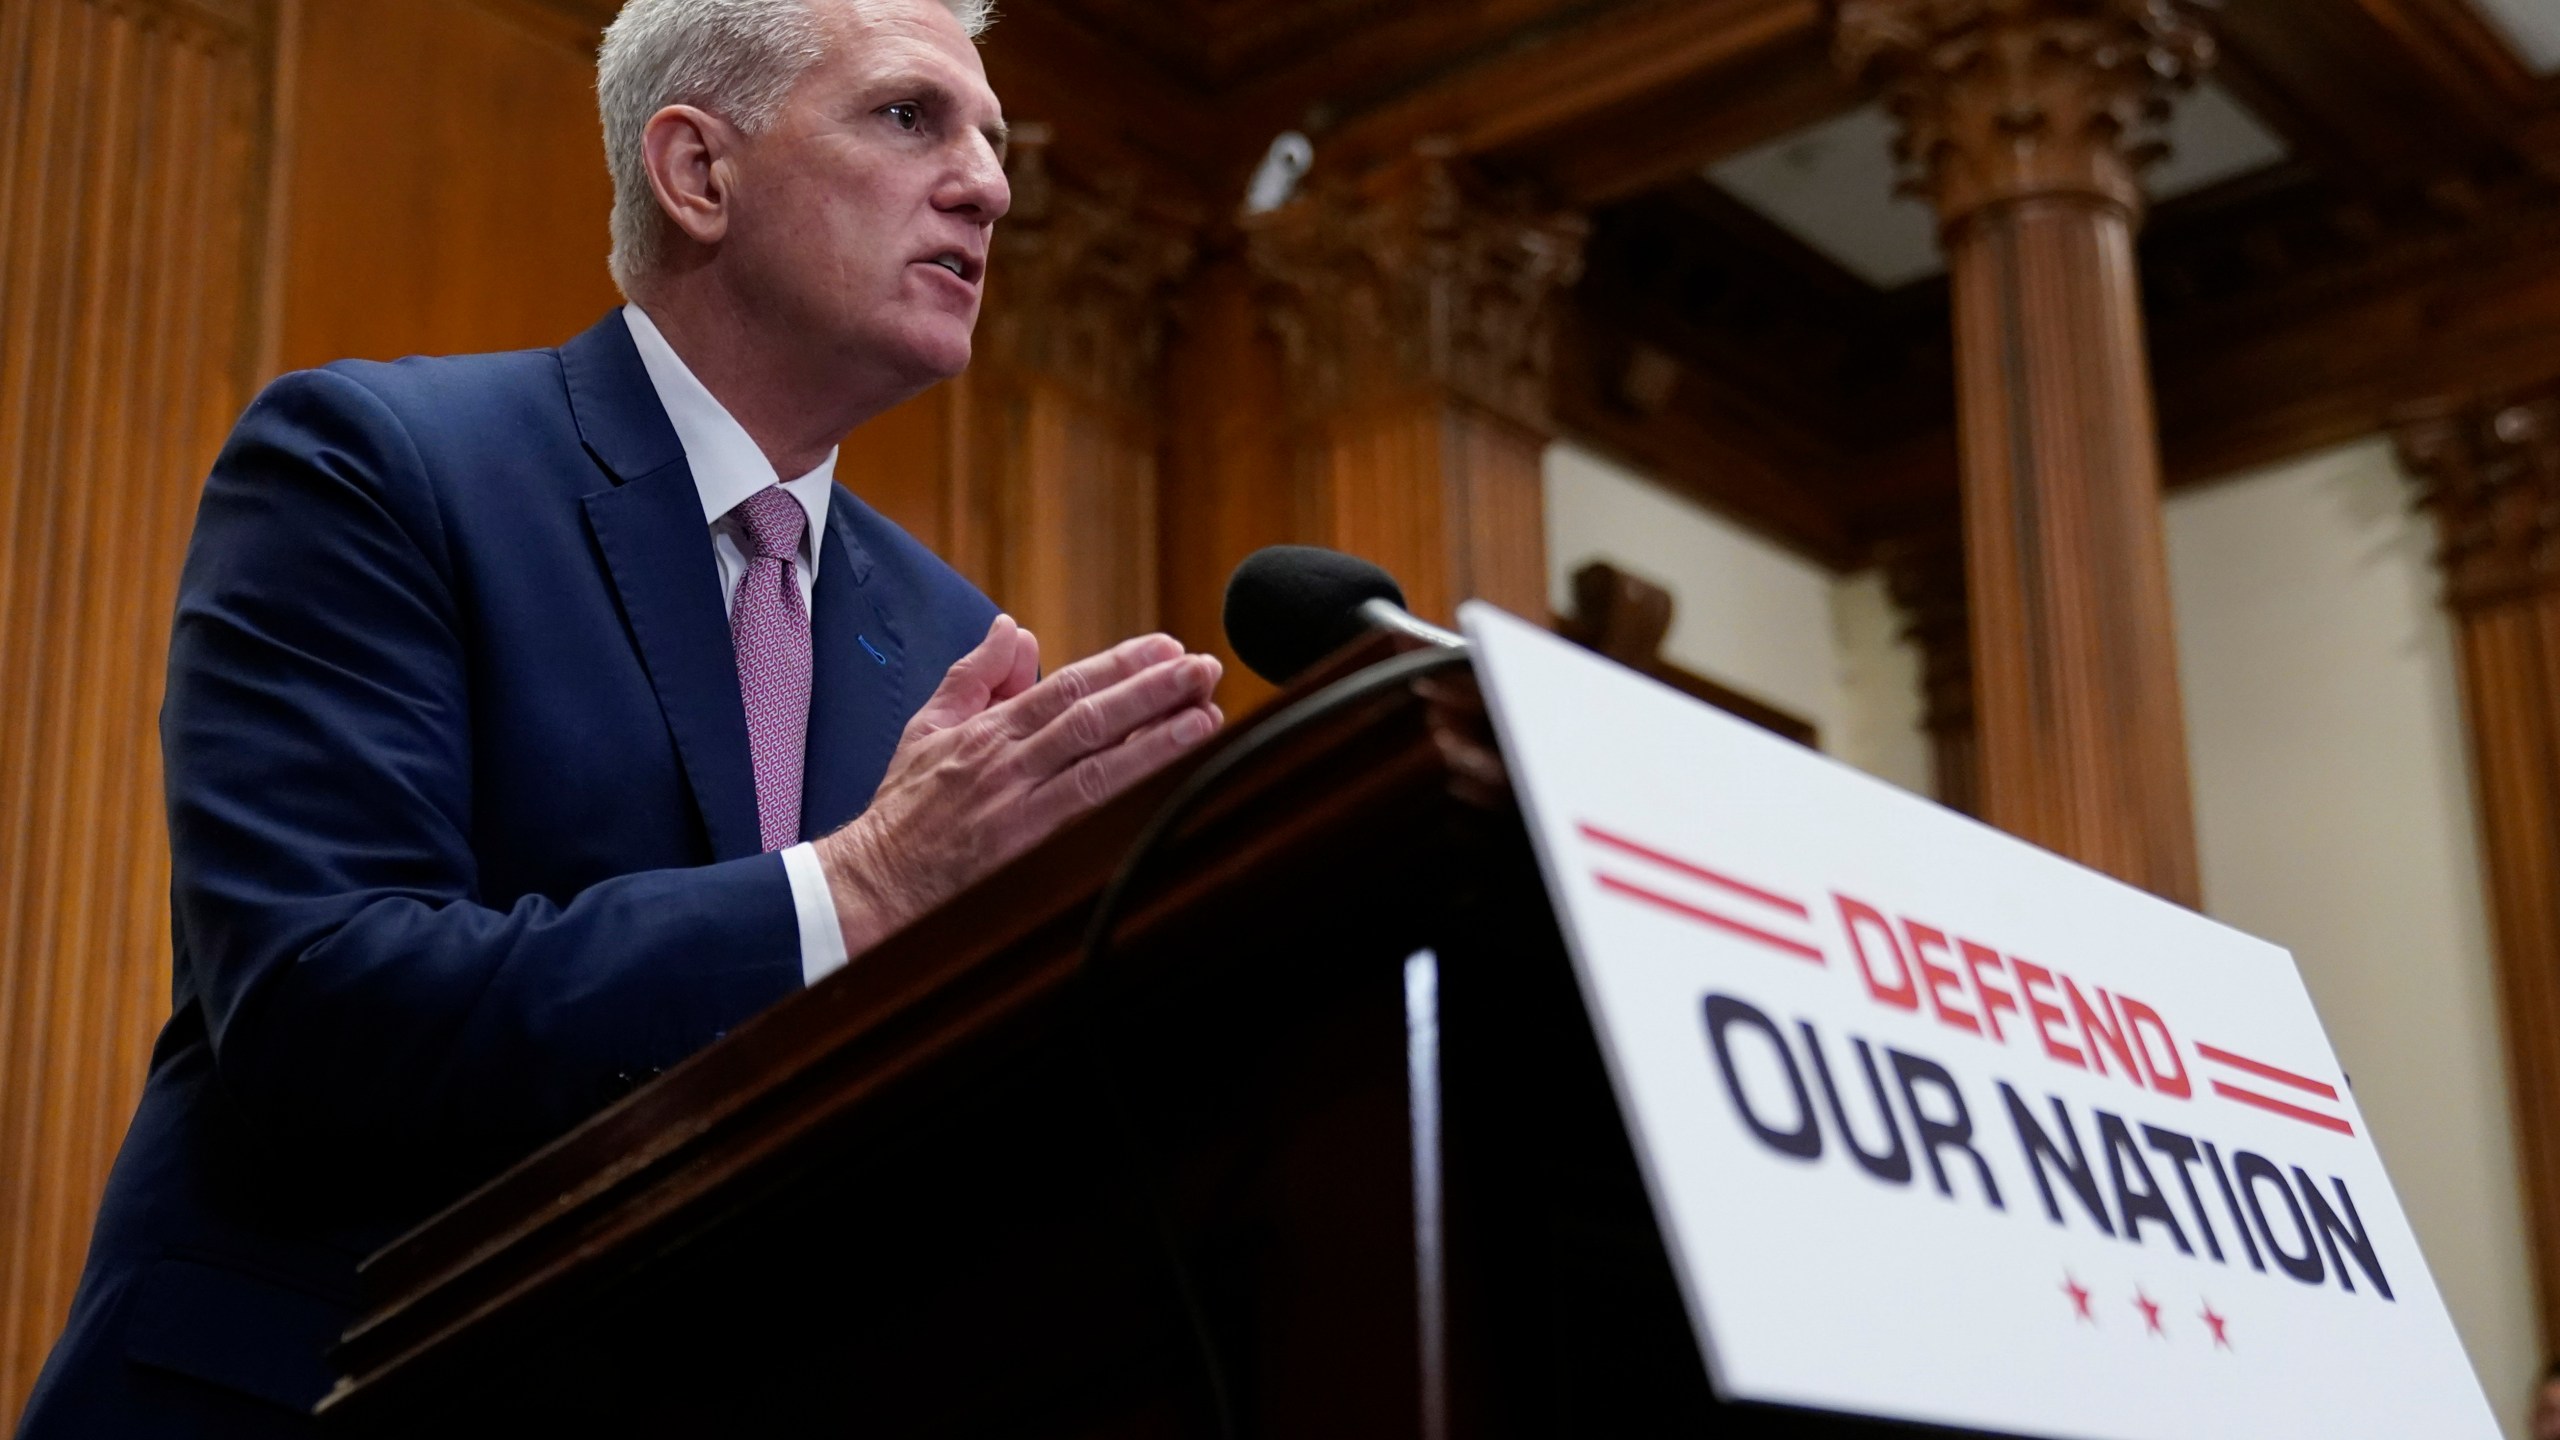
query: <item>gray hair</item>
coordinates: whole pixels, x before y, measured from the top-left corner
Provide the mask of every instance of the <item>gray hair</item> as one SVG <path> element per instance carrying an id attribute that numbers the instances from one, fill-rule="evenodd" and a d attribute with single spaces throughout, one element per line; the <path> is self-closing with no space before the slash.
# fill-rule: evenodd
<path id="1" fill-rule="evenodd" d="M 670 104 L 691 104 L 720 116 L 750 136 L 771 125 L 796 81 L 826 55 L 826 34 L 806 0 L 629 0 L 604 33 L 598 56 L 597 89 L 606 154 L 614 190 L 609 267 L 625 294 L 660 261 L 670 223 L 658 205 L 645 168 L 642 139 L 649 117 Z M 973 39 L 993 21 L 993 0 L 941 0 Z"/>

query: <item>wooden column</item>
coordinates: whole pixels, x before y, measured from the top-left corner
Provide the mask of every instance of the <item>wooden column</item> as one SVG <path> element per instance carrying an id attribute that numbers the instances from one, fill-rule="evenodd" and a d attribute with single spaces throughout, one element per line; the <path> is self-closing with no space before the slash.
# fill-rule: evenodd
<path id="1" fill-rule="evenodd" d="M 2446 603 L 2454 617 L 2513 1087 L 2518 1150 L 2534 1252 L 2539 1320 L 2545 1345 L 2560 1335 L 2560 386 L 2533 395 L 2483 403 L 2439 403 L 2416 409 L 2395 432 L 2399 451 L 2438 521 Z"/>
<path id="2" fill-rule="evenodd" d="M 1840 0 L 1836 43 L 1844 65 L 1880 89 L 1903 129 L 1899 149 L 1915 188 L 1937 206 L 1951 275 L 1983 818 L 2014 833 L 2185 904 L 2199 899 L 2194 836 L 2159 509 L 2159 462 L 2132 247 L 2142 205 L 2136 172 L 2158 149 L 2143 140 L 2165 113 L 2168 87 L 2193 75 L 2211 53 L 2184 0 Z"/>
<path id="3" fill-rule="evenodd" d="M 1164 627 L 1195 649 L 1214 651 L 1227 663 L 1217 699 L 1235 716 L 1273 692 L 1226 647 L 1222 621 L 1223 589 L 1234 566 L 1260 545 L 1317 538 L 1301 521 L 1284 366 L 1276 340 L 1263 324 L 1254 277 L 1235 235 L 1224 234 L 1179 297 L 1180 321 L 1168 352 L 1165 472 L 1160 489 L 1160 597 Z"/>
<path id="4" fill-rule="evenodd" d="M 1416 613 L 1446 621 L 1460 599 L 1479 595 L 1529 617 L 1546 615 L 1542 457 L 1551 433 L 1546 406 L 1555 303 L 1578 276 L 1585 224 L 1442 158 L 1421 156 L 1354 184 L 1320 183 L 1291 205 L 1248 222 L 1246 252 L 1265 322 L 1281 342 L 1292 425 L 1298 509 L 1295 537 L 1364 555 L 1397 574 Z"/>
<path id="5" fill-rule="evenodd" d="M 246 394 L 257 355 L 275 7 L 246 0 L 0 0 L 0 248 L 0 1432 L 9 1432 L 71 1302 L 98 1195 L 143 1083 L 152 1039 L 169 1007 L 168 875 L 155 728 L 175 584 L 201 477 Z"/>

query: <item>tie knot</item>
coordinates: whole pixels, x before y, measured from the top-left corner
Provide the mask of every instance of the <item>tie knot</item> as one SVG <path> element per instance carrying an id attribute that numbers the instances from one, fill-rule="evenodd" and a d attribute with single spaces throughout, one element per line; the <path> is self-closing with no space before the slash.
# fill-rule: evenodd
<path id="1" fill-rule="evenodd" d="M 736 507 L 754 559 L 795 560 L 808 522 L 805 509 L 777 484 L 756 492 Z"/>

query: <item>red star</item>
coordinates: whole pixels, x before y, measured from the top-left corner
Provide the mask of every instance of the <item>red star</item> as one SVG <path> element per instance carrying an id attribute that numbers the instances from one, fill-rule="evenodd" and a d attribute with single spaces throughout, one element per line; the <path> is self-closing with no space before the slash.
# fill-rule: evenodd
<path id="1" fill-rule="evenodd" d="M 2165 1337 L 2165 1331 L 2160 1319 L 2161 1307 L 2138 1288 L 2135 1306 L 2145 1314 L 2147 1327 L 2150 1333 Z"/>
<path id="2" fill-rule="evenodd" d="M 2097 1323 L 2091 1305 L 2092 1293 L 2082 1287 L 2066 1271 L 2066 1282 L 2062 1289 L 2070 1298 L 2080 1320 L 2093 1324 Z"/>
<path id="3" fill-rule="evenodd" d="M 2208 1301 L 2201 1312 L 2201 1316 L 2211 1332 L 2216 1348 L 2231 1349 L 2226 1332 L 2227 1318 L 2215 1312 Z"/>

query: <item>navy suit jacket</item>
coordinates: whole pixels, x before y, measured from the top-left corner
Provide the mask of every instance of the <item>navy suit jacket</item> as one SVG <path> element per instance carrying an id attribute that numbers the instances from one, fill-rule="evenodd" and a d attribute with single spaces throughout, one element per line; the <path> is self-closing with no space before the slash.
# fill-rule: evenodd
<path id="1" fill-rule="evenodd" d="M 162 728 L 173 865 L 174 1013 L 156 1045 L 143 1098 L 109 1182 L 70 1320 L 24 1416 L 22 1438 L 303 1434 L 330 1378 L 322 1353 L 356 1311 L 355 1266 L 365 1254 L 508 1163 L 802 985 L 797 919 L 781 860 L 761 851 L 748 741 L 714 551 L 685 456 L 618 313 L 558 350 L 332 366 L 279 379 L 244 414 L 207 482 L 180 587 Z M 906 722 L 994 618 L 985 596 L 841 487 L 831 497 L 812 610 L 815 660 L 801 833 L 824 834 L 866 808 Z"/>

